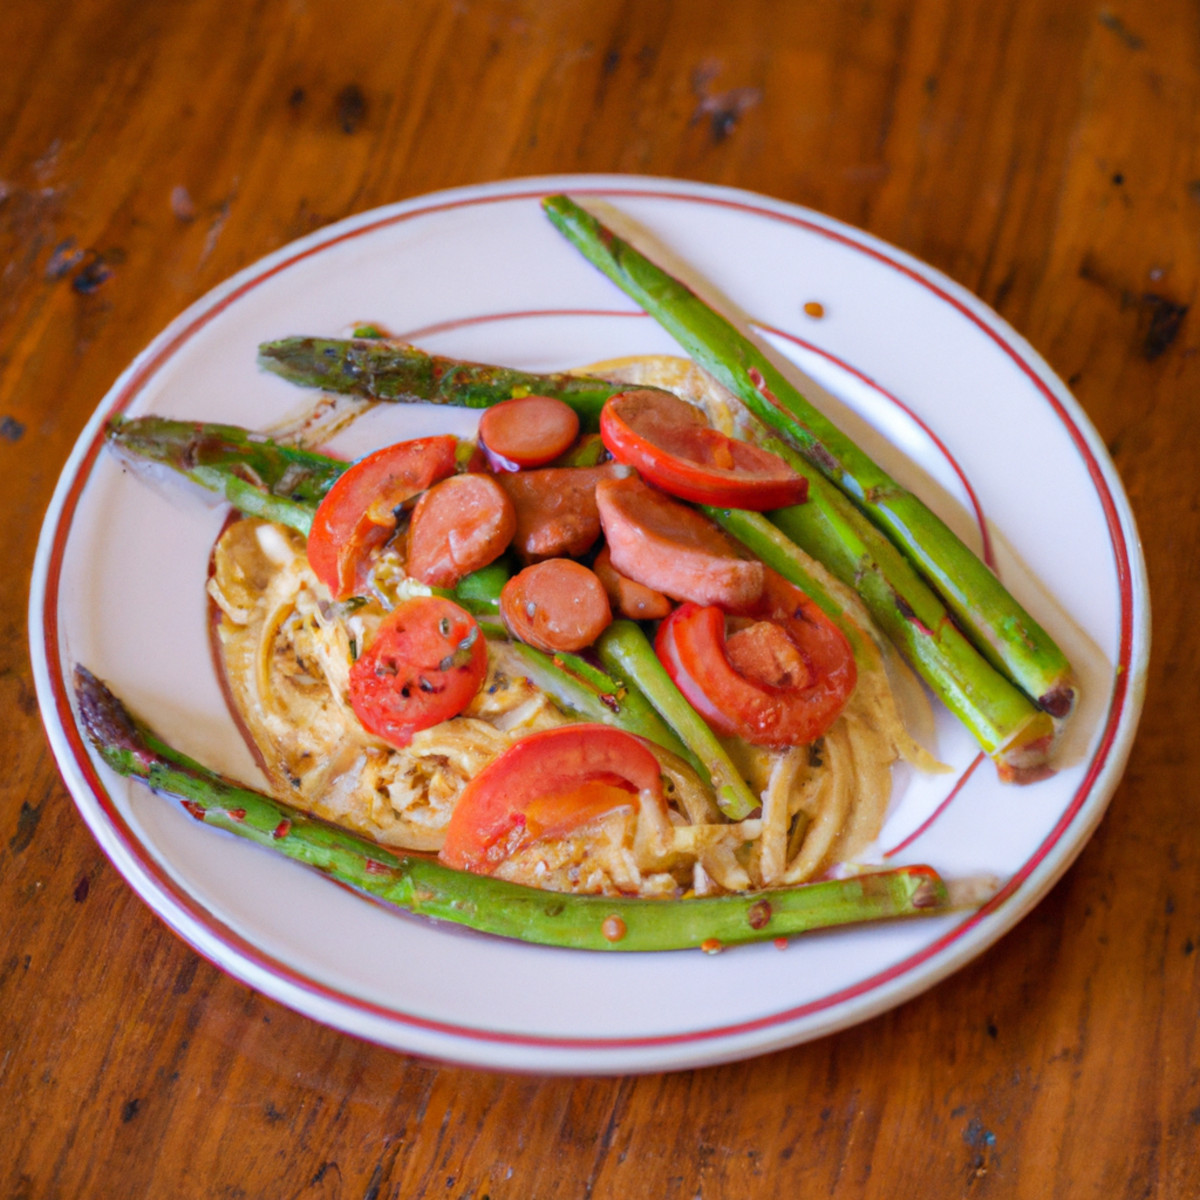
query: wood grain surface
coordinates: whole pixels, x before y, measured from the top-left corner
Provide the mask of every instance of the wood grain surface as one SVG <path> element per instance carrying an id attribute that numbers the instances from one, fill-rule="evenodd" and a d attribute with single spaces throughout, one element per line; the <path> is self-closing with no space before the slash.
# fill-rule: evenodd
<path id="1" fill-rule="evenodd" d="M 1200 1195 L 1200 888 L 1197 586 L 1200 581 L 1200 358 L 1194 305 L 1200 261 L 1200 8 L 1190 0 L 389 0 L 354 6 L 318 0 L 6 0 L 0 51 L 0 607 L 0 763 L 0 1197 L 680 1197 L 1190 1197 Z M 1071 870 L 1033 914 L 975 963 L 903 1007 L 836 1036 L 736 1065 L 659 1076 L 601 1079 L 514 1077 L 435 1065 L 364 1044 L 295 1015 L 214 969 L 173 936 L 127 888 L 78 817 L 46 746 L 33 693 L 26 630 L 28 583 L 40 521 L 72 442 L 122 368 L 174 315 L 229 274 L 311 229 L 369 207 L 457 184 L 556 171 L 613 171 L 675 176 L 755 189 L 852 222 L 934 264 L 998 309 L 1070 385 L 1112 452 L 1141 524 L 1154 598 L 1155 645 L 1143 728 L 1107 818 Z"/>

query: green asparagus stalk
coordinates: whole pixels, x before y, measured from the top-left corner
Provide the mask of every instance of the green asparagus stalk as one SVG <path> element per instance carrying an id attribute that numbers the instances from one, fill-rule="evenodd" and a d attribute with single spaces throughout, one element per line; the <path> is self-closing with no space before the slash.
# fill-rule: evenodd
<path id="1" fill-rule="evenodd" d="M 629 385 L 566 373 L 534 374 L 499 366 L 459 361 L 429 354 L 394 338 L 325 339 L 310 337 L 292 337 L 260 345 L 259 362 L 266 369 L 300 386 L 384 401 L 411 400 L 473 408 L 485 408 L 513 397 L 533 393 L 561 398 L 577 412 L 585 429 L 595 430 L 604 401 Z"/>
<path id="2" fill-rule="evenodd" d="M 577 249 L 647 311 L 706 369 L 743 401 L 756 416 L 789 439 L 812 465 L 848 496 L 899 546 L 940 594 L 984 655 L 1044 710 L 1056 716 L 1066 716 L 1074 705 L 1075 685 L 1068 661 L 1043 628 L 1021 607 L 984 563 L 920 500 L 898 484 L 803 397 L 760 348 L 683 283 L 672 277 L 565 195 L 546 197 L 543 206 L 551 221 Z"/>
<path id="3" fill-rule="evenodd" d="M 497 616 L 499 611 L 499 599 L 501 590 L 513 573 L 512 564 L 506 555 L 488 565 L 466 575 L 451 589 L 431 589 L 437 593 L 452 599 L 473 614 L 480 616 Z"/>
<path id="4" fill-rule="evenodd" d="M 594 950 L 648 951 L 699 948 L 712 952 L 728 945 L 790 936 L 816 929 L 936 912 L 948 902 L 945 886 L 932 868 L 917 866 L 765 892 L 675 900 L 645 900 L 552 893 L 453 870 L 425 857 L 395 854 L 363 838 L 314 819 L 274 799 L 225 779 L 165 744 L 151 729 L 131 716 L 110 690 L 83 667 L 75 668 L 76 697 L 82 728 L 102 759 L 119 775 L 139 779 L 155 790 L 179 798 L 191 816 L 316 869 L 361 892 L 406 911 L 504 937 L 553 946 Z"/>
<path id="5" fill-rule="evenodd" d="M 584 720 L 609 724 L 640 736 L 664 748 L 691 764 L 707 783 L 708 775 L 700 761 L 664 720 L 635 683 L 618 681 L 576 653 L 561 652 L 551 655 L 513 638 L 508 645 L 521 661 L 529 679 L 549 695 L 561 711 Z M 440 592 L 475 613 L 487 637 L 508 638 L 507 630 L 498 618 L 500 593 L 511 574 L 512 564 L 505 557 L 465 577 L 454 589 Z"/>
<path id="6" fill-rule="evenodd" d="M 551 697 L 560 710 L 584 720 L 612 725 L 643 737 L 687 762 L 714 794 L 722 812 L 736 821 L 750 814 L 760 803 L 713 732 L 676 688 L 639 626 L 625 619 L 612 624 L 597 643 L 596 652 L 612 674 L 608 674 L 577 654 L 562 652 L 550 655 L 514 639 L 509 646 L 520 659 L 531 680 Z M 488 636 L 505 636 L 504 626 L 485 622 L 484 629 Z M 488 581 L 499 587 L 503 583 L 497 573 Z M 471 590 L 475 596 L 481 584 Z"/>
<path id="7" fill-rule="evenodd" d="M 223 497 L 242 512 L 287 525 L 307 535 L 318 504 L 348 463 L 279 443 L 240 427 L 149 416 L 111 421 L 105 433 L 111 447 L 132 459 L 161 463 Z"/>
<path id="8" fill-rule="evenodd" d="M 645 738 L 690 763 L 707 781 L 707 773 L 686 745 L 636 686 L 614 679 L 576 655 L 563 653 L 551 656 L 515 639 L 510 644 L 532 681 L 550 696 L 561 710 L 580 719 L 612 725 Z"/>
<path id="9" fill-rule="evenodd" d="M 682 695 L 662 665 L 641 627 L 628 619 L 618 619 L 609 626 L 597 641 L 596 650 L 602 663 L 614 674 L 635 684 L 690 750 L 692 763 L 699 764 L 702 779 L 711 786 L 721 812 L 732 820 L 742 820 L 760 806 L 760 801 L 743 778 L 716 735 Z"/>
<path id="10" fill-rule="evenodd" d="M 701 505 L 699 509 L 719 524 L 764 563 L 801 589 L 846 635 L 859 660 L 857 647 L 861 641 L 861 631 L 855 622 L 847 618 L 842 605 L 829 591 L 821 580 L 810 571 L 805 557 L 791 540 L 762 513 L 736 509 L 722 509 Z"/>

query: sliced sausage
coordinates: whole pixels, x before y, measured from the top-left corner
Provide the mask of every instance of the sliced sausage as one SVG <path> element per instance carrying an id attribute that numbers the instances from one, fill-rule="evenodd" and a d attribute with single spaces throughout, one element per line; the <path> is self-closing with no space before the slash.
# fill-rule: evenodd
<path id="1" fill-rule="evenodd" d="M 478 435 L 493 467 L 498 470 L 510 471 L 543 466 L 567 451 L 578 437 L 579 421 L 577 414 L 564 401 L 549 396 L 529 395 L 502 402 L 488 409 L 480 419 Z"/>
<path id="2" fill-rule="evenodd" d="M 607 595 L 598 577 L 585 566 L 569 559 L 557 558 L 530 565 L 506 583 L 500 597 L 500 614 L 508 630 L 520 640 L 548 653 L 579 650 L 593 643 L 613 619 Z"/>
<path id="3" fill-rule="evenodd" d="M 588 552 L 600 535 L 600 520 L 594 492 L 598 483 L 628 472 L 616 463 L 590 468 L 548 468 L 500 474 L 495 477 L 512 501 L 516 515 L 514 546 L 524 561 L 529 562 L 561 556 L 578 556 Z"/>
<path id="4" fill-rule="evenodd" d="M 604 587 L 614 610 L 626 617 L 636 620 L 659 620 L 667 616 L 673 605 L 665 595 L 631 579 L 617 571 L 611 562 L 611 552 L 606 544 L 601 550 L 594 561 L 593 568 Z"/>
<path id="5" fill-rule="evenodd" d="M 508 548 L 516 529 L 515 511 L 507 494 L 490 475 L 470 473 L 452 476 L 438 483 L 423 494 L 413 511 L 408 538 L 408 574 L 429 586 L 452 588 L 466 575 L 491 563 Z"/>
<path id="6" fill-rule="evenodd" d="M 745 611 L 756 603 L 763 591 L 764 570 L 761 561 L 743 558 L 740 546 L 707 517 L 645 484 L 637 476 L 600 483 L 595 494 L 613 566 L 630 579 L 679 600 L 690 600 L 701 605 L 716 605 L 729 612 Z"/>

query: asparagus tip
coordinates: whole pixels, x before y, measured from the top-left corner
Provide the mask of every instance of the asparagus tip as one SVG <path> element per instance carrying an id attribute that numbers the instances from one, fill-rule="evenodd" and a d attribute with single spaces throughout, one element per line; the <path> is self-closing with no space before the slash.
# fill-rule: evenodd
<path id="1" fill-rule="evenodd" d="M 107 686 L 86 667 L 78 663 L 74 670 L 74 684 L 81 726 L 92 744 L 110 766 L 126 774 L 139 765 L 148 766 L 150 753 L 141 732 L 128 711 Z"/>

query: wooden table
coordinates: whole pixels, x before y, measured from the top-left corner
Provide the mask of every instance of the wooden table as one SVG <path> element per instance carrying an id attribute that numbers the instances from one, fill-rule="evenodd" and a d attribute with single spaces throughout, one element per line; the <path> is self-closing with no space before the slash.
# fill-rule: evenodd
<path id="1" fill-rule="evenodd" d="M 861 1 L 418 0 L 350 6 L 320 1 L 8 0 L 0 52 L 0 492 L 3 498 L 3 797 L 0 807 L 0 1191 L 13 1197 L 770 1196 L 1186 1197 L 1200 1194 L 1200 840 L 1194 813 L 1200 754 L 1195 728 L 1200 645 L 1193 619 L 1200 541 L 1197 337 L 1190 314 L 1200 269 L 1200 10 L 1187 0 Z M 745 187 L 810 206 L 860 226 L 934 264 L 997 308 L 1069 383 L 1112 452 L 1141 524 L 1154 592 L 1156 643 L 1143 728 L 1104 825 L 1042 906 L 974 964 L 901 1008 L 830 1038 L 740 1064 L 655 1077 L 542 1080 L 440 1066 L 367 1045 L 296 1015 L 210 967 L 159 923 L 104 858 L 74 809 L 43 739 L 28 663 L 25 604 L 38 526 L 71 443 L 120 370 L 177 312 L 235 270 L 317 226 L 373 206 L 456 184 L 564 170 L 653 173 Z"/>

